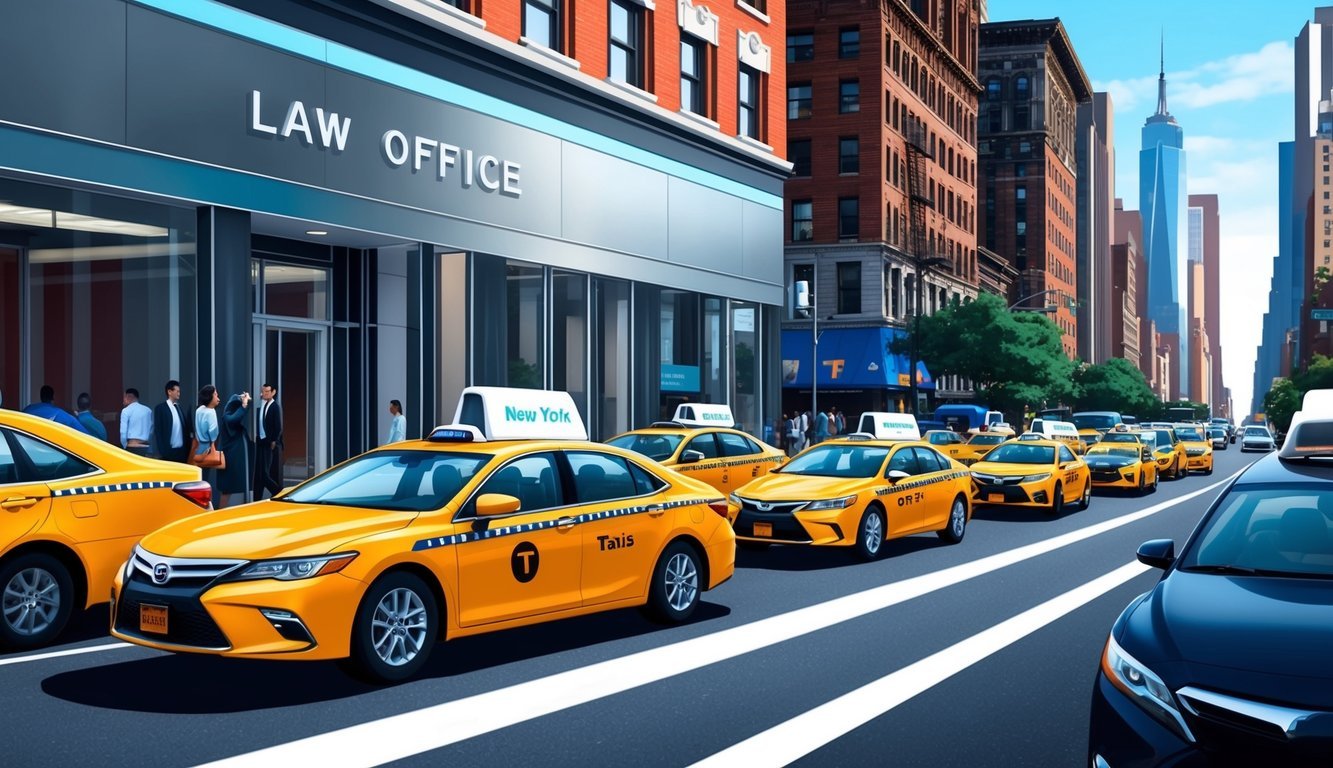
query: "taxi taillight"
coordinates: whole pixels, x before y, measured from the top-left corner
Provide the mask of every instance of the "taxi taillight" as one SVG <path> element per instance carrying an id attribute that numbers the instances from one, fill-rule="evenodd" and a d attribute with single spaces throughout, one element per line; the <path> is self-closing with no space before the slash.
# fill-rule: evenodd
<path id="1" fill-rule="evenodd" d="M 205 510 L 211 506 L 212 488 L 207 482 L 199 481 L 191 481 L 193 482 L 178 483 L 173 486 L 173 491 Z"/>
<path id="2" fill-rule="evenodd" d="M 724 518 L 729 518 L 728 505 L 725 500 L 720 500 L 718 501 L 713 501 L 708 503 L 708 505 L 715 513 Z"/>

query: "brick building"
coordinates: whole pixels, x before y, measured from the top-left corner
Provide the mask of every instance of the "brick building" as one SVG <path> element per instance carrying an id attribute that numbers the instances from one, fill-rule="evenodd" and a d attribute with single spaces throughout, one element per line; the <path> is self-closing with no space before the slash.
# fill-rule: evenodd
<path id="1" fill-rule="evenodd" d="M 981 169 L 979 191 L 979 243 L 1008 259 L 1021 273 L 1012 298 L 1023 306 L 1057 305 L 1050 318 L 1061 328 L 1066 354 L 1073 358 L 1077 352 L 1076 195 L 1076 116 L 1078 105 L 1091 101 L 1092 88 L 1061 22 L 1057 19 L 989 23 L 981 26 L 977 76 L 984 90 L 980 107 L 978 156 Z"/>
<path id="2" fill-rule="evenodd" d="M 824 364 L 826 354 L 838 355 L 845 341 L 887 328 L 901 328 L 913 315 L 919 278 L 924 313 L 976 295 L 978 279 L 976 228 L 976 112 L 979 87 L 975 77 L 979 15 L 974 3 L 963 0 L 886 0 L 873 4 L 845 0 L 797 1 L 787 5 L 787 155 L 795 169 L 785 188 L 787 225 L 785 258 L 789 281 L 814 285 L 813 301 L 823 334 L 819 346 L 820 365 L 814 365 L 809 323 L 794 316 L 784 325 L 783 357 L 788 370 L 785 387 L 802 408 L 811 386 L 810 369 L 819 370 L 819 388 L 843 390 L 843 409 L 906 408 L 903 397 L 910 382 L 905 361 L 888 358 L 869 362 L 873 369 L 831 375 L 838 367 Z M 935 382 L 920 368 L 917 381 L 929 392 L 939 383 L 941 397 L 967 396 L 963 381 Z"/>

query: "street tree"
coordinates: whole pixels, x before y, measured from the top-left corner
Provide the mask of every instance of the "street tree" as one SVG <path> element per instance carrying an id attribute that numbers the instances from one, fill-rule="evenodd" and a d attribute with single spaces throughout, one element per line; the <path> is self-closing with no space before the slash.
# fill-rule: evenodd
<path id="1" fill-rule="evenodd" d="M 1161 403 L 1148 385 L 1138 367 L 1123 358 L 1112 358 L 1105 363 L 1083 366 L 1075 371 L 1074 382 L 1082 390 L 1074 401 L 1079 411 L 1114 411 L 1124 414 L 1134 415 L 1142 419 L 1151 419 L 1156 417 L 1161 408 Z"/>
<path id="2" fill-rule="evenodd" d="M 1316 354 L 1307 368 L 1294 374 L 1288 379 L 1279 379 L 1265 396 L 1264 407 L 1267 421 L 1277 429 L 1285 432 L 1289 427 L 1293 414 L 1301 408 L 1302 401 L 1306 392 L 1317 389 L 1333 389 L 1333 358 Z"/>

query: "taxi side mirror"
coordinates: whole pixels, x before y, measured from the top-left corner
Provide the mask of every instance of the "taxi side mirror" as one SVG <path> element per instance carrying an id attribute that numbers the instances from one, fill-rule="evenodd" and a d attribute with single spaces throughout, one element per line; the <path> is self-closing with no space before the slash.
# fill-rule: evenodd
<path id="1" fill-rule="evenodd" d="M 477 517 L 488 517 L 509 514 L 520 510 L 521 503 L 518 498 L 504 494 L 487 493 L 478 497 L 475 505 Z"/>
<path id="2" fill-rule="evenodd" d="M 705 458 L 704 454 L 702 452 L 695 450 L 686 450 L 681 454 L 680 463 L 687 464 L 697 463 Z"/>
<path id="3" fill-rule="evenodd" d="M 908 473 L 901 470 L 895 470 L 890 470 L 885 477 L 892 483 L 896 483 L 900 481 L 911 477 Z"/>

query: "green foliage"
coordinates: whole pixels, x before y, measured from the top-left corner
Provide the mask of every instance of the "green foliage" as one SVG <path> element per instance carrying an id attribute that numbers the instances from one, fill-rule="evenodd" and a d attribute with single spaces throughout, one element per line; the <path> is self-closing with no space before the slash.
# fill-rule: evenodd
<path id="1" fill-rule="evenodd" d="M 1114 411 L 1148 420 L 1157 418 L 1162 407 L 1160 402 L 1148 385 L 1138 367 L 1121 358 L 1113 358 L 1104 364 L 1082 366 L 1074 373 L 1074 382 L 1082 391 L 1073 401 L 1078 411 Z"/>
<path id="2" fill-rule="evenodd" d="M 1293 414 L 1300 409 L 1305 393 L 1311 390 L 1333 388 L 1333 359 L 1317 354 L 1306 369 L 1295 374 L 1289 379 L 1279 379 L 1265 396 L 1264 401 L 1265 414 L 1269 423 L 1279 430 L 1284 431 L 1288 429 Z"/>
<path id="3" fill-rule="evenodd" d="M 1207 404 L 1186 400 L 1180 400 L 1164 403 L 1162 406 L 1162 418 L 1170 418 L 1170 409 L 1175 408 L 1189 408 L 1193 410 L 1192 420 L 1207 420 L 1211 414 L 1210 408 Z"/>
<path id="4" fill-rule="evenodd" d="M 1025 312 L 1011 313 L 1001 297 L 983 293 L 970 303 L 948 305 L 933 315 L 921 317 L 918 353 L 934 376 L 957 375 L 970 379 L 976 386 L 980 400 L 1007 414 L 1020 414 L 1025 405 L 1038 405 L 1048 402 L 1068 402 L 1079 393 L 1072 376 L 1075 364 L 1064 355 L 1059 328 L 1044 315 Z M 908 335 L 893 344 L 893 352 L 908 355 L 912 330 L 909 324 Z"/>

